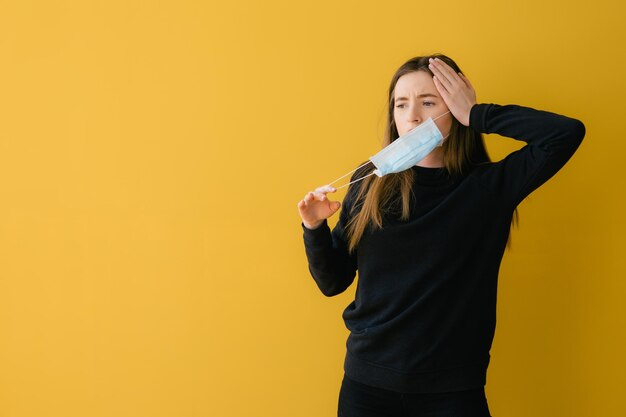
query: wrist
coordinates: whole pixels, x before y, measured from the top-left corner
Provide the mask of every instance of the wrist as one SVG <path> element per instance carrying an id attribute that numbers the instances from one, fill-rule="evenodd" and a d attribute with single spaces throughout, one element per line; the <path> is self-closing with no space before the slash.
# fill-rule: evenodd
<path id="1" fill-rule="evenodd" d="M 303 225 L 308 229 L 312 230 L 316 229 L 320 227 L 324 221 L 324 219 L 321 220 L 321 221 L 313 223 L 308 223 L 310 222 L 303 221 Z"/>

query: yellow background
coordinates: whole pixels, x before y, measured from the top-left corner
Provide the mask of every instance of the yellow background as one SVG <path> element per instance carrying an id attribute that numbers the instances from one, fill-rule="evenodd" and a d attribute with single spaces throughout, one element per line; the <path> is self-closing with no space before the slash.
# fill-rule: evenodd
<path id="1" fill-rule="evenodd" d="M 455 59 L 476 88 L 478 101 L 529 106 L 582 119 L 588 131 L 571 162 L 519 206 L 520 228 L 512 231 L 513 250 L 505 252 L 500 274 L 497 325 L 486 389 L 492 416 L 625 416 L 624 394 L 626 383 L 624 225 L 624 121 L 625 73 L 623 14 L 618 1 L 433 2 L 293 1 L 19 1 L 0 4 L 0 417 L 203 416 L 335 416 L 347 334 L 340 314 L 354 296 L 355 284 L 338 297 L 326 298 L 317 288 L 307 268 L 297 203 L 307 191 L 337 178 L 377 151 L 385 122 L 386 89 L 395 69 L 412 56 L 441 51 Z M 501 159 L 524 143 L 490 134 L 485 138 L 492 160 Z"/>

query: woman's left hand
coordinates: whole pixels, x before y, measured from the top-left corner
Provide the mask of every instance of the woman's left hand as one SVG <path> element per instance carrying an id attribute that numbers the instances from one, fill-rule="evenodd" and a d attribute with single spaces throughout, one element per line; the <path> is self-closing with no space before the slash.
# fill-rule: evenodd
<path id="1" fill-rule="evenodd" d="M 434 74 L 433 81 L 438 91 L 441 95 L 453 116 L 461 123 L 465 126 L 469 126 L 469 121 L 470 111 L 473 105 L 476 104 L 476 96 L 475 91 L 468 79 L 461 73 L 457 73 L 447 64 L 442 60 L 430 58 L 429 68 Z"/>

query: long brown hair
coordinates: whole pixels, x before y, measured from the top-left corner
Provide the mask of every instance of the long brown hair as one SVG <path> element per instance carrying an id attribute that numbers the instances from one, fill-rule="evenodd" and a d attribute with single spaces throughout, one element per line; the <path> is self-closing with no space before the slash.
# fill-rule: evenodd
<path id="1" fill-rule="evenodd" d="M 357 187 L 357 190 L 348 190 L 355 193 L 350 213 L 353 214 L 346 226 L 349 251 L 353 252 L 368 225 L 378 228 L 382 228 L 382 212 L 388 210 L 392 205 L 400 203 L 401 209 L 400 220 L 408 220 L 410 212 L 409 205 L 414 173 L 410 168 L 401 172 L 388 174 L 381 177 L 374 175 L 369 176 L 351 187 Z M 453 116 L 450 135 L 443 145 L 443 161 L 447 172 L 453 178 L 458 178 L 466 174 L 476 166 L 492 162 L 485 147 L 482 133 L 477 132 L 470 128 L 459 123 Z M 394 117 L 394 91 L 398 79 L 405 74 L 416 71 L 424 71 L 433 77 L 433 73 L 428 69 L 429 59 L 437 57 L 446 63 L 458 73 L 462 72 L 456 63 L 450 58 L 442 54 L 434 54 L 427 56 L 420 56 L 409 59 L 394 73 L 389 87 L 387 123 L 383 140 L 382 147 L 386 146 L 399 137 Z M 519 224 L 519 215 L 515 207 L 511 226 Z M 367 168 L 358 168 L 353 178 L 363 176 L 365 169 L 371 170 L 371 165 Z M 511 246 L 511 236 L 509 235 L 507 247 Z"/>

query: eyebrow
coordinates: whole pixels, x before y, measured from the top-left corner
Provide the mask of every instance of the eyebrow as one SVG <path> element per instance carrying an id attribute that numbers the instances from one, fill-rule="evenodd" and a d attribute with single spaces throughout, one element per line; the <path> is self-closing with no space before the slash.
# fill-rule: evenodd
<path id="1" fill-rule="evenodd" d="M 437 98 L 439 97 L 435 95 L 430 93 L 425 93 L 417 96 L 418 98 L 429 97 L 433 97 Z M 399 97 L 395 99 L 395 101 L 399 101 L 408 100 L 407 97 Z"/>

